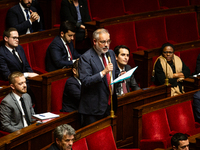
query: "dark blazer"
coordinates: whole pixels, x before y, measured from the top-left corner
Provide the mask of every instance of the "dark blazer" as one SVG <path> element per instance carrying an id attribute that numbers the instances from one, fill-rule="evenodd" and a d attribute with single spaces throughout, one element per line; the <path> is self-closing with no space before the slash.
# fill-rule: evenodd
<path id="1" fill-rule="evenodd" d="M 60 150 L 57 145 L 58 144 L 54 143 L 47 149 L 45 150 Z"/>
<path id="2" fill-rule="evenodd" d="M 68 78 L 66 82 L 64 91 L 63 96 L 62 108 L 62 112 L 71 112 L 75 110 L 78 110 L 79 105 L 80 101 L 81 86 L 80 84 L 74 76 L 69 78 Z"/>
<path id="3" fill-rule="evenodd" d="M 66 50 L 65 46 L 62 41 L 60 36 L 56 36 L 49 46 L 47 50 L 46 55 L 45 61 L 46 71 L 48 71 L 48 72 L 60 69 L 64 67 L 67 67 L 73 64 L 72 60 L 68 61 L 68 54 Z M 72 42 L 68 44 L 68 45 L 70 49 L 73 59 L 76 59 L 80 57 L 80 54 L 74 49 L 73 42 Z"/>
<path id="4" fill-rule="evenodd" d="M 193 109 L 195 120 L 196 121 L 200 123 L 200 91 L 199 91 L 195 93 L 193 97 L 194 98 L 193 103 Z"/>
<path id="5" fill-rule="evenodd" d="M 13 93 L 10 93 L 3 99 L 0 105 L 0 126 L 1 130 L 8 132 L 13 132 L 18 130 L 24 127 L 22 115 L 22 111 Z M 35 120 L 33 118 L 32 120 L 32 115 L 36 114 L 35 113 L 33 109 L 30 96 L 27 93 L 22 95 L 27 111 L 29 119 L 31 122 Z"/>
<path id="6" fill-rule="evenodd" d="M 79 77 L 81 81 L 81 98 L 79 107 L 79 111 L 81 114 L 96 115 L 103 115 L 105 112 L 108 106 L 109 93 L 109 89 L 106 77 L 101 78 L 100 73 L 104 68 L 102 63 L 98 55 L 94 49 L 95 48 L 91 48 L 82 55 L 79 60 Z M 113 64 L 113 69 L 112 74 L 114 80 L 119 74 L 119 69 L 117 65 L 114 52 L 111 50 L 109 50 L 111 57 L 111 61 Z M 116 95 L 114 91 L 113 99 L 113 103 L 117 103 Z"/>
<path id="7" fill-rule="evenodd" d="M 0 73 L 3 79 L 4 80 L 8 80 L 8 76 L 13 72 L 15 71 L 19 71 L 23 73 L 26 72 L 33 72 L 27 60 L 23 49 L 22 46 L 19 45 L 19 46 L 15 48 L 18 53 L 20 56 L 22 60 L 23 64 L 21 66 L 21 63 L 20 63 L 16 60 L 14 56 L 5 46 L 1 46 L 0 49 Z"/>
<path id="8" fill-rule="evenodd" d="M 197 58 L 196 65 L 196 69 L 194 74 L 196 74 L 200 73 L 200 53 Z"/>
<path id="9" fill-rule="evenodd" d="M 126 79 L 126 84 L 127 92 L 130 92 L 130 87 L 131 89 L 131 91 L 135 91 L 141 89 L 138 85 L 134 77 L 134 74 L 132 74 L 132 76 L 128 79 Z M 117 83 L 115 84 L 116 88 L 116 93 L 120 93 L 121 89 L 121 83 Z M 130 70 L 131 69 L 132 69 L 130 65 L 126 65 L 125 68 L 125 70 L 126 72 Z"/>
<path id="10" fill-rule="evenodd" d="M 77 23 L 78 18 L 76 8 L 73 3 L 73 2 L 71 3 L 67 0 L 62 0 L 61 5 L 60 14 L 60 18 L 61 22 L 68 20 L 69 21 L 75 23 L 77 27 L 80 27 L 81 24 L 85 22 L 87 22 L 91 21 L 91 20 L 88 9 L 87 0 L 78 0 L 79 4 L 79 7 L 82 20 L 82 23 L 81 23 Z"/>
<path id="11" fill-rule="evenodd" d="M 17 29 L 20 36 L 21 35 L 26 34 L 27 30 L 27 29 L 31 27 L 31 24 L 29 20 L 26 20 L 26 19 L 19 4 L 17 5 L 16 5 L 9 9 L 6 16 L 6 27 L 13 27 Z M 36 21 L 32 23 L 32 27 L 33 31 L 34 32 L 42 30 L 42 22 L 40 17 L 40 22 Z M 36 8 L 32 6 L 31 5 L 30 10 L 32 10 L 33 12 L 37 12 Z"/>

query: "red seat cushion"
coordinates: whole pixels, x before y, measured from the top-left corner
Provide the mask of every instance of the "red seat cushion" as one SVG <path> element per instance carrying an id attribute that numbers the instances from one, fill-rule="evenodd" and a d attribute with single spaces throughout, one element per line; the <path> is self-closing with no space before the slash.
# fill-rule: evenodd
<path id="1" fill-rule="evenodd" d="M 115 142 L 113 135 L 111 126 L 108 127 L 103 129 L 92 134 L 87 136 L 86 139 L 88 145 L 88 149 L 91 150 L 117 150 Z"/>

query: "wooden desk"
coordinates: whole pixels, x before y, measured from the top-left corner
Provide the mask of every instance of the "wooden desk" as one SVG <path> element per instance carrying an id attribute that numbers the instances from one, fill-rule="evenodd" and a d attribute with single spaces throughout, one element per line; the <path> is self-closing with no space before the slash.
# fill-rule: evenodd
<path id="1" fill-rule="evenodd" d="M 68 114 L 60 114 L 60 118 L 56 118 L 46 123 L 38 125 L 35 123 L 29 126 L 12 133 L 9 134 L 1 138 L 0 146 L 0 150 L 38 150 L 53 142 L 54 141 L 53 136 L 53 132 L 56 127 L 62 124 L 68 124 L 72 125 L 75 129 L 79 129 L 80 127 L 80 117 L 78 113 L 78 112 L 75 111 Z"/>
<path id="2" fill-rule="evenodd" d="M 123 148 L 126 147 L 131 148 L 133 145 L 133 141 L 135 138 L 133 134 L 133 129 L 135 126 L 133 122 L 133 109 L 134 107 L 149 103 L 151 102 L 171 96 L 171 86 L 167 86 L 163 85 L 162 86 L 152 87 L 147 88 L 149 89 L 143 90 L 143 89 L 135 91 L 125 94 L 125 95 L 118 98 L 118 106 L 116 114 L 117 118 L 117 137 L 116 141 L 117 147 L 121 148 L 122 146 Z"/>
<path id="3" fill-rule="evenodd" d="M 200 89 L 200 76 L 192 78 L 187 78 L 183 80 L 183 84 L 185 92 L 191 91 L 196 89 Z"/>
<path id="4" fill-rule="evenodd" d="M 0 90 L 0 98 L 2 98 L 9 94 L 11 91 L 11 90 L 10 86 L 1 86 L 2 88 Z"/>

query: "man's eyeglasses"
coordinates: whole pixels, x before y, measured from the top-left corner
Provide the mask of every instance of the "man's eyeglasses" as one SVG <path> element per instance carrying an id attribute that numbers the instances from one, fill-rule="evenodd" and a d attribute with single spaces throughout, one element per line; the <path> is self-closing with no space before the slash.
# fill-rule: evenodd
<path id="1" fill-rule="evenodd" d="M 9 37 L 12 38 L 15 40 L 19 40 L 19 37 Z"/>
<path id="2" fill-rule="evenodd" d="M 168 51 L 162 52 L 165 54 L 170 53 L 168 54 L 173 54 L 175 52 Z"/>
<path id="3" fill-rule="evenodd" d="M 111 43 L 111 40 L 107 40 L 109 41 L 100 41 L 99 40 L 100 44 L 104 45 L 103 44 L 105 45 L 106 43 L 109 44 Z"/>

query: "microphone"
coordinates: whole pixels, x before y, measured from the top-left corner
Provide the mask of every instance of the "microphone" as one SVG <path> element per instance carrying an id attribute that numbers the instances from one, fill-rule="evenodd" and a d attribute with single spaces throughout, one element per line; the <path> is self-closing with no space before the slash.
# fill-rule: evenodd
<path id="1" fill-rule="evenodd" d="M 106 55 L 108 59 L 108 62 L 111 63 L 111 59 L 110 54 L 109 52 L 106 52 Z"/>

